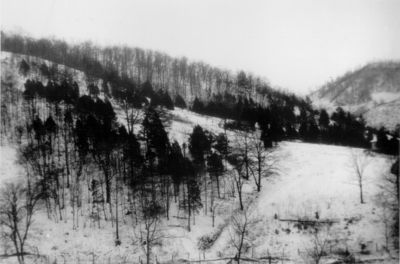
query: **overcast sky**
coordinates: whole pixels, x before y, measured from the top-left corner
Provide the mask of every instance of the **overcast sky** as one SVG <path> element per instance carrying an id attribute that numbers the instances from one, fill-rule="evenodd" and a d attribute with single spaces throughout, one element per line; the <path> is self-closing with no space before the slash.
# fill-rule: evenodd
<path id="1" fill-rule="evenodd" d="M 302 94 L 323 84 L 328 80 L 371 61 L 400 60 L 400 0 L 324 1 L 320 0 L 312 1 L 301 0 L 285 1 L 280 0 L 274 1 L 196 0 L 128 1 L 74 1 L 48 0 L 32 1 L 1 0 L 1 30 L 21 30 L 33 37 L 52 36 L 70 41 L 92 40 L 101 44 L 124 44 L 166 52 L 172 56 L 185 56 L 192 60 L 201 60 L 208 63 L 235 72 L 240 69 L 268 78 L 273 86 L 278 86 Z"/>

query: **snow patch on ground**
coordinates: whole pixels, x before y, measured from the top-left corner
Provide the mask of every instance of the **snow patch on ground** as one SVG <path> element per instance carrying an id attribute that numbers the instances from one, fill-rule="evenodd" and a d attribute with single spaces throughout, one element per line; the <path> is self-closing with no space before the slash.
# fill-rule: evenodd
<path id="1" fill-rule="evenodd" d="M 17 153 L 15 148 L 11 146 L 7 145 L 0 145 L 0 186 L 6 182 L 20 175 L 21 171 L 20 167 L 15 164 L 17 157 L 16 158 Z"/>
<path id="2" fill-rule="evenodd" d="M 383 92 L 379 92 L 377 93 L 373 93 L 371 96 L 373 101 L 375 101 L 381 104 L 382 103 L 386 103 L 400 99 L 400 94 L 398 93 Z"/>

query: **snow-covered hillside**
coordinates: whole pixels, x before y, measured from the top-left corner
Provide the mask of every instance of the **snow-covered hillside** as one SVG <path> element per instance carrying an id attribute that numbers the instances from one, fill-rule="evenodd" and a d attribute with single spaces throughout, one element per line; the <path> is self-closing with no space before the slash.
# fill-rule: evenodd
<path id="1" fill-rule="evenodd" d="M 40 74 L 40 68 L 43 63 L 49 68 L 53 67 L 57 68 L 58 75 L 62 78 L 66 77 L 69 78 L 73 78 L 73 81 L 77 82 L 80 88 L 80 93 L 83 94 L 87 93 L 87 85 L 84 73 L 78 70 L 67 67 L 63 65 L 53 63 L 50 61 L 42 59 L 41 58 L 1 51 L 2 76 L 6 76 L 8 74 L 14 75 L 14 81 L 18 81 L 15 83 L 15 87 L 22 89 L 25 87 L 23 85 L 27 79 L 37 80 L 43 82 L 45 86 L 48 80 L 48 78 Z M 20 64 L 23 59 L 27 61 L 32 67 L 29 72 L 28 76 L 23 76 L 18 74 Z"/>
<path id="2" fill-rule="evenodd" d="M 395 131 L 396 125 L 400 124 L 400 120 L 399 116 L 400 110 L 400 93 L 394 93 L 393 94 L 387 93 L 378 93 L 376 94 L 372 94 L 373 98 L 380 98 L 380 99 L 358 104 L 351 104 L 343 105 L 332 102 L 325 98 L 317 99 L 313 101 L 313 105 L 318 109 L 325 109 L 330 115 L 338 108 L 336 107 L 341 107 L 345 111 L 347 111 L 356 115 L 362 115 L 366 121 L 366 125 L 375 128 L 379 129 L 383 126 L 390 131 Z"/>
<path id="3" fill-rule="evenodd" d="M 398 107 L 399 103 L 400 95 L 399 85 L 400 81 L 400 64 L 397 62 L 383 62 L 379 63 L 371 63 L 353 72 L 349 72 L 324 85 L 318 90 L 309 95 L 314 105 L 318 108 L 324 108 L 331 114 L 337 107 L 341 107 L 345 110 L 358 115 L 362 114 L 366 117 L 367 125 L 377 128 L 384 126 L 389 130 L 393 131 L 396 125 L 400 123 Z M 384 105 L 385 111 L 380 107 Z"/>
<path id="4" fill-rule="evenodd" d="M 256 185 L 251 177 L 243 185 L 243 198 L 247 215 L 253 224 L 246 233 L 247 247 L 243 256 L 258 261 L 267 256 L 281 258 L 283 263 L 309 263 L 307 256 L 315 241 L 315 224 L 330 246 L 325 248 L 322 263 L 332 263 L 342 258 L 346 250 L 360 260 L 368 260 L 372 263 L 398 263 L 398 252 L 390 244 L 388 253 L 385 248 L 387 244 L 385 233 L 387 226 L 383 220 L 383 210 L 376 200 L 382 190 L 379 186 L 383 184 L 382 176 L 389 173 L 391 161 L 388 156 L 365 152 L 361 149 L 350 149 L 344 147 L 281 141 L 275 154 L 279 161 L 277 165 L 279 173 L 261 182 L 261 191 L 257 192 Z M 33 216 L 35 221 L 28 240 L 28 251 L 34 255 L 28 256 L 28 262 L 73 263 L 138 263 L 145 260 L 145 245 L 140 235 L 145 225 L 128 207 L 129 193 L 122 188 L 121 200 L 110 207 L 112 212 L 119 212 L 119 231 L 121 244 L 116 246 L 116 227 L 114 215 L 105 210 L 95 219 L 93 215 L 93 203 L 85 202 L 73 213 L 68 193 L 62 220 L 57 217 L 49 217 L 44 206 Z M 175 263 L 190 261 L 233 258 L 237 251 L 231 242 L 234 231 L 234 217 L 241 217 L 238 202 L 239 198 L 231 174 L 226 171 L 222 178 L 224 182 L 220 199 L 216 198 L 215 222 L 213 227 L 213 215 L 210 211 L 210 190 L 204 192 L 202 188 L 210 183 L 206 181 L 201 189 L 203 208 L 194 215 L 190 233 L 187 227 L 187 218 L 173 198 L 169 210 L 169 219 L 163 215 L 158 234 L 161 238 L 153 249 L 156 263 Z M 215 134 L 224 133 L 221 119 L 201 115 L 177 108 L 168 112 L 171 123 L 167 130 L 170 142 L 176 141 L 181 145 L 186 142 L 197 124 Z M 24 173 L 17 163 L 18 149 L 15 139 L 9 141 L 5 134 L 0 147 L 1 160 L 0 186 Z M 361 204 L 359 188 L 351 161 L 352 155 L 369 158 L 369 162 L 364 174 L 365 183 L 363 192 L 365 203 Z M 0 243 L 0 255 L 13 254 L 13 245 L 5 240 Z M 232 146 L 238 144 L 240 134 L 228 130 L 227 135 Z M 111 99 L 120 124 L 125 122 L 124 114 L 118 105 Z M 1 258 L 0 263 L 16 263 L 16 257 Z M 84 78 L 81 74 L 79 86 L 82 93 L 86 92 Z M 96 175 L 102 173 L 96 168 L 88 166 L 87 170 Z M 25 79 L 19 75 L 17 85 L 21 90 Z M 82 190 L 84 200 L 90 200 L 89 190 Z M 82 177 L 90 187 L 89 173 L 84 172 Z M 10 61 L 12 56 L 4 55 L 3 61 Z M 133 131 L 137 132 L 142 128 L 138 123 Z M 17 77 L 16 68 L 10 67 L 12 73 Z"/>
<path id="5" fill-rule="evenodd" d="M 381 174 L 387 172 L 389 165 L 387 157 L 380 155 L 371 156 L 371 162 L 366 171 L 367 183 L 364 192 L 366 204 L 360 204 L 358 187 L 355 183 L 355 176 L 350 164 L 351 150 L 343 147 L 287 142 L 282 142 L 279 147 L 280 159 L 280 176 L 262 182 L 262 191 L 258 193 L 252 180 L 246 182 L 244 188 L 245 198 L 250 205 L 251 217 L 259 220 L 250 232 L 254 247 L 246 255 L 255 258 L 271 255 L 284 257 L 293 260 L 285 263 L 298 263 L 303 261 L 302 254 L 310 244 L 311 235 L 307 229 L 296 227 L 290 222 L 280 221 L 280 219 L 314 219 L 317 211 L 321 220 L 338 221 L 332 227 L 334 231 L 331 238 L 340 241 L 330 250 L 347 249 L 361 259 L 384 259 L 389 263 L 383 249 L 385 242 L 384 234 L 385 226 L 380 220 L 382 210 L 375 202 L 376 195 L 381 191 L 378 187 Z M 61 261 L 76 262 L 80 260 L 90 260 L 94 257 L 96 261 L 102 262 L 111 259 L 112 264 L 126 260 L 135 262 L 145 257 L 137 236 L 140 225 L 136 225 L 130 216 L 125 216 L 121 221 L 122 246 L 114 247 L 115 229 L 110 221 L 102 221 L 100 228 L 92 223 L 87 212 L 88 208 L 83 208 L 77 230 L 72 230 L 71 210 L 68 210 L 67 219 L 58 223 L 48 219 L 44 209 L 35 216 L 35 227 L 29 242 L 39 253 Z M 164 219 L 162 223 L 165 238 L 155 252 L 159 261 L 163 262 L 173 259 L 182 259 L 197 260 L 201 258 L 211 259 L 231 256 L 235 253 L 229 242 L 230 216 L 237 207 L 237 197 L 230 197 L 227 190 L 224 199 L 220 199 L 221 206 L 213 229 L 210 211 L 207 216 L 203 210 L 195 218 L 195 224 L 189 233 L 186 228 L 186 220 L 176 218 L 178 213 L 176 203 L 172 204 L 170 220 Z M 181 142 L 186 141 L 187 135 L 195 123 L 216 133 L 223 131 L 217 126 L 220 120 L 194 114 L 186 110 L 177 109 L 171 113 L 181 121 L 172 121 L 169 136 Z M 15 177 L 17 165 L 10 161 L 16 158 L 11 146 L 1 146 L 2 162 L 2 180 Z M 198 247 L 199 238 L 204 235 L 216 233 L 220 228 L 222 233 L 211 248 L 203 252 Z M 361 255 L 361 244 L 365 244 L 371 255 Z M 358 155 L 368 155 L 362 149 L 354 149 Z M 230 141 L 235 142 L 234 133 L 230 134 Z M 336 259 L 332 256 L 326 259 Z"/>

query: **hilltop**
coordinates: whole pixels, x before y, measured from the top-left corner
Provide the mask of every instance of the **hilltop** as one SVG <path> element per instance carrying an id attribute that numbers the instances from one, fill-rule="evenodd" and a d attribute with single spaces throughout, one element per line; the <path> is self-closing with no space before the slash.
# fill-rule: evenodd
<path id="1" fill-rule="evenodd" d="M 316 91 L 309 95 L 315 106 L 325 108 L 331 112 L 338 106 L 357 115 L 363 115 L 369 125 L 378 129 L 383 126 L 392 131 L 399 122 L 398 116 L 400 104 L 400 62 L 382 62 L 370 63 L 354 71 L 350 71 L 323 85 Z"/>

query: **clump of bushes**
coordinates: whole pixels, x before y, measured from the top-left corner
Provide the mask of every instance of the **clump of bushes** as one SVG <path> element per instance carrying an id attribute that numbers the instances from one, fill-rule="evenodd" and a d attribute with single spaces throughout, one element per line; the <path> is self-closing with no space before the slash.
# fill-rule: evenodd
<path id="1" fill-rule="evenodd" d="M 198 241 L 197 245 L 199 249 L 200 250 L 204 251 L 210 249 L 221 234 L 225 225 L 220 225 L 216 231 L 210 234 L 204 235 L 199 238 Z"/>

